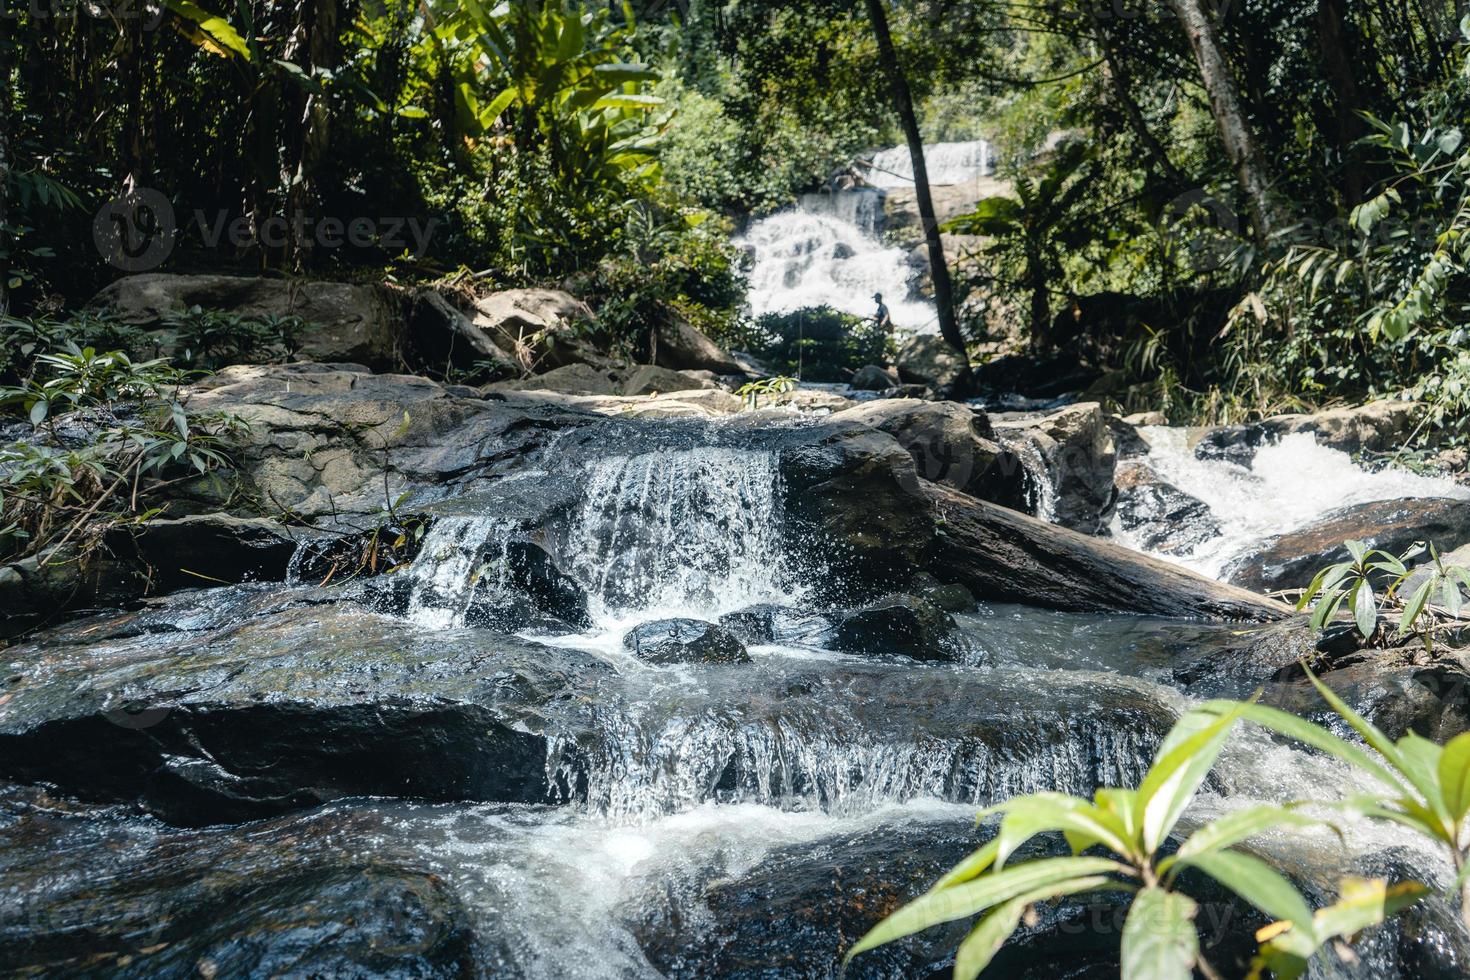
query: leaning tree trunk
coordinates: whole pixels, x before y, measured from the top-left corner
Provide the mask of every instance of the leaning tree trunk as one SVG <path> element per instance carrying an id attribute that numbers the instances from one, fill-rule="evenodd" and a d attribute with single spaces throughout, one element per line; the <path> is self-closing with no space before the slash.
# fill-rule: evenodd
<path id="1" fill-rule="evenodd" d="M 1264 243 L 1275 227 L 1274 212 L 1270 198 L 1268 175 L 1255 149 L 1253 139 L 1241 109 L 1234 80 L 1222 54 L 1213 22 L 1199 0 L 1170 0 L 1192 47 L 1226 153 L 1234 166 L 1253 209 L 1253 223 L 1258 241 Z"/>
<path id="2" fill-rule="evenodd" d="M 14 243 L 9 241 L 8 220 L 8 191 L 11 162 L 9 146 L 9 123 L 11 112 L 11 68 L 5 67 L 0 78 L 0 251 L 7 252 L 12 250 Z M 0 317 L 9 313 L 9 296 L 8 283 L 11 273 L 8 267 L 0 266 Z M 0 39 L 0 46 L 9 48 L 9 38 Z"/>
<path id="3" fill-rule="evenodd" d="M 964 356 L 965 346 L 955 315 L 952 288 L 928 181 L 923 144 L 908 85 L 894 49 L 882 0 L 866 0 L 867 9 L 877 42 L 880 65 L 888 81 L 893 101 L 903 129 L 911 156 L 917 203 L 925 234 L 930 261 L 932 281 L 941 334 L 946 341 Z"/>

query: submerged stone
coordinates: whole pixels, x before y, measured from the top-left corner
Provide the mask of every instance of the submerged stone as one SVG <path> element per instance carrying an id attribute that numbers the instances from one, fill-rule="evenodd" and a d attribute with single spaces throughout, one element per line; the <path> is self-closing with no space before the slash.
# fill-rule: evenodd
<path id="1" fill-rule="evenodd" d="M 866 607 L 836 616 L 831 636 L 832 647 L 845 652 L 865 654 L 898 654 L 921 660 L 951 660 L 956 656 L 955 635 L 957 628 L 953 619 L 934 602 L 911 595 L 890 595 Z"/>
<path id="2" fill-rule="evenodd" d="M 639 625 L 624 636 L 622 645 L 641 660 L 658 665 L 685 663 L 750 663 L 750 658 L 739 638 L 732 632 L 719 626 L 693 619 L 657 620 Z"/>

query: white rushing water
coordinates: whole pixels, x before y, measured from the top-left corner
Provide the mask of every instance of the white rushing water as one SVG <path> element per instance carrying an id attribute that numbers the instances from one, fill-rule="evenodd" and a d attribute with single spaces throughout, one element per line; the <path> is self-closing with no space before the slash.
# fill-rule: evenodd
<path id="1" fill-rule="evenodd" d="M 754 221 L 736 243 L 751 254 L 749 301 L 753 315 L 777 313 L 824 305 L 858 316 L 872 316 L 877 308 L 872 296 L 882 294 L 896 326 L 918 333 L 937 333 L 937 317 L 932 303 L 912 296 L 916 270 L 906 249 L 887 246 L 882 242 L 885 189 L 912 188 L 914 172 L 906 145 L 880 150 L 860 171 L 870 186 L 801 195 L 798 207 Z M 965 185 L 994 173 L 989 143 L 978 141 L 930 144 L 924 148 L 931 186 Z"/>
<path id="2" fill-rule="evenodd" d="M 905 249 L 884 246 L 879 239 L 840 215 L 847 205 L 833 202 L 831 211 L 821 212 L 802 209 L 781 212 L 754 222 L 736 244 L 751 254 L 748 298 L 753 315 L 787 312 L 809 307 L 828 306 L 856 316 L 872 316 L 877 308 L 872 296 L 882 294 L 896 326 L 920 332 L 936 331 L 933 304 L 908 298 L 914 273 Z M 836 198 L 839 202 L 847 195 L 863 195 L 856 191 L 840 191 L 830 195 L 811 195 L 819 199 Z"/>
<path id="3" fill-rule="evenodd" d="M 959 185 L 994 174 L 994 162 L 990 144 L 983 140 L 926 144 L 924 156 L 930 185 Z M 864 179 L 873 186 L 883 188 L 913 187 L 914 182 L 912 160 L 906 144 L 882 150 L 873 155 L 869 166 L 862 168 Z"/>
<path id="4" fill-rule="evenodd" d="M 1260 447 L 1249 469 L 1226 461 L 1196 459 L 1184 429 L 1149 426 L 1140 431 L 1151 447 L 1146 461 L 1166 481 L 1207 504 L 1223 531 L 1183 557 L 1162 555 L 1212 577 L 1218 577 L 1232 560 L 1268 539 L 1303 528 L 1336 509 L 1360 503 L 1416 497 L 1450 497 L 1470 500 L 1470 491 L 1448 479 L 1423 477 L 1395 467 L 1371 472 L 1356 465 L 1347 453 L 1319 445 L 1310 433 L 1290 434 L 1274 444 Z M 1123 543 L 1138 546 L 1127 532 L 1114 531 Z"/>

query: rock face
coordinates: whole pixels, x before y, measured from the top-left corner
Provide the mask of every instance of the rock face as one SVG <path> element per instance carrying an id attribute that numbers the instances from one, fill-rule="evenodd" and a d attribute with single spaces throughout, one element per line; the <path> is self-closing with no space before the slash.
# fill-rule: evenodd
<path id="1" fill-rule="evenodd" d="M 593 315 L 585 304 L 564 291 L 545 289 L 511 289 L 475 299 L 471 325 L 526 373 L 540 372 L 575 363 L 604 367 L 612 363 L 586 338 L 596 329 Z"/>
<path id="2" fill-rule="evenodd" d="M 863 391 L 885 391 L 896 386 L 897 380 L 883 368 L 877 365 L 867 365 L 856 372 L 850 382 L 852 388 Z"/>
<path id="3" fill-rule="evenodd" d="M 521 367 L 504 349 L 455 302 L 437 289 L 427 288 L 416 291 L 411 299 L 405 348 L 412 362 L 440 377 L 447 367 L 482 373 L 488 370 L 493 378 L 511 377 L 520 373 Z"/>
<path id="4" fill-rule="evenodd" d="M 1424 405 L 1414 402 L 1383 400 L 1351 408 L 1337 409 L 1309 414 L 1289 414 L 1274 416 L 1252 425 L 1223 427 L 1209 430 L 1202 434 L 1194 450 L 1201 459 L 1221 459 L 1248 467 L 1257 447 L 1289 435 L 1302 432 L 1311 433 L 1319 444 L 1351 454 L 1388 451 L 1404 444 L 1423 418 Z"/>
<path id="5" fill-rule="evenodd" d="M 734 633 L 720 626 L 693 619 L 658 620 L 642 624 L 623 637 L 623 646 L 641 660 L 656 665 L 688 663 L 750 663 L 750 658 L 740 640 Z"/>
<path id="6" fill-rule="evenodd" d="M 574 395 L 601 396 L 644 396 L 660 393 L 707 390 L 714 387 L 676 370 L 650 365 L 643 365 L 626 368 L 609 367 L 597 368 L 584 364 L 569 364 L 538 375 L 489 384 L 484 390 L 488 394 L 516 391 L 543 391 Z"/>
<path id="7" fill-rule="evenodd" d="M 208 310 L 221 310 L 242 316 L 296 315 L 311 324 L 302 337 L 301 356 L 315 360 L 352 362 L 388 370 L 400 363 L 404 328 L 403 301 L 383 286 L 310 280 L 294 281 L 215 275 L 179 275 L 152 273 L 125 277 L 104 288 L 91 302 L 92 307 L 110 311 L 129 322 L 146 326 L 158 325 L 166 315 L 198 306 Z"/>
<path id="8" fill-rule="evenodd" d="M 963 354 L 953 348 L 940 337 L 932 335 L 917 335 L 904 342 L 897 353 L 896 364 L 900 379 L 907 383 L 926 385 L 944 397 L 963 397 L 970 383 L 970 369 Z"/>
<path id="9" fill-rule="evenodd" d="M 1418 541 L 1432 542 L 1444 553 L 1470 540 L 1470 502 L 1447 498 L 1420 498 L 1404 500 L 1371 502 L 1339 509 L 1306 528 L 1278 537 L 1260 549 L 1236 561 L 1226 572 L 1227 580 L 1248 589 L 1265 592 L 1306 586 L 1318 569 L 1346 557 L 1342 544 L 1347 539 L 1361 540 L 1369 547 L 1398 555 Z"/>
<path id="10" fill-rule="evenodd" d="M 1118 490 L 1116 510 L 1124 531 L 1142 531 L 1139 542 L 1146 550 L 1174 555 L 1187 555 L 1204 542 L 1221 534 L 1221 526 L 1207 504 L 1163 480 L 1153 469 L 1144 463 L 1132 462 L 1119 469 L 1114 482 Z"/>
<path id="11" fill-rule="evenodd" d="M 835 616 L 830 642 L 835 649 L 858 654 L 898 654 L 920 660 L 953 660 L 957 652 L 955 640 L 956 625 L 954 619 L 932 602 L 912 595 L 891 595 L 860 609 Z"/>
<path id="12" fill-rule="evenodd" d="M 674 370 L 706 370 L 721 376 L 743 376 L 747 373 L 744 365 L 737 359 L 692 325 L 678 318 L 673 323 L 660 327 L 654 360 L 658 366 Z"/>
<path id="13" fill-rule="evenodd" d="M 1117 456 L 1114 442 L 1105 415 L 1097 403 L 1082 403 L 1042 416 L 1000 417 L 993 420 L 998 434 L 1008 441 L 1022 441 L 1030 444 L 1045 463 L 1054 489 L 1054 519 L 1059 525 L 1090 534 L 1098 533 L 1108 525 L 1113 510 L 1116 491 L 1114 480 Z"/>

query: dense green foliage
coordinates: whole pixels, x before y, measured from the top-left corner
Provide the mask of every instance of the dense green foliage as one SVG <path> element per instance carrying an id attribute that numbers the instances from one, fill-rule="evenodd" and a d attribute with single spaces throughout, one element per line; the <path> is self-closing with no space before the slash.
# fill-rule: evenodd
<path id="1" fill-rule="evenodd" d="M 0 448 L 0 557 L 42 553 L 57 561 L 63 545 L 74 545 L 72 554 L 84 554 L 110 526 L 152 516 L 152 501 L 167 484 L 200 476 L 229 464 L 227 442 L 240 425 L 239 420 L 215 413 L 189 412 L 181 389 L 192 377 L 161 358 L 138 360 L 113 344 L 138 349 L 144 341 L 134 330 L 106 319 L 86 317 L 68 321 L 6 319 L 0 319 L 0 419 L 29 433 Z"/>

